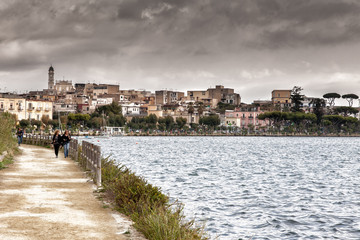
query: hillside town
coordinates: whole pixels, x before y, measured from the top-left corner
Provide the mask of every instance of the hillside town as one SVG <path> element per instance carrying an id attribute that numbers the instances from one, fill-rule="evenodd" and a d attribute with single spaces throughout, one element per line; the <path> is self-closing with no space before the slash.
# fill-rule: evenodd
<path id="1" fill-rule="evenodd" d="M 277 111 L 287 113 L 296 105 L 293 97 L 294 89 L 273 90 L 269 95 L 272 99 L 264 100 L 256 100 L 249 104 L 241 102 L 241 96 L 233 89 L 220 85 L 202 90 L 190 90 L 186 92 L 167 90 L 156 90 L 155 93 L 145 90 L 121 89 L 119 85 L 110 84 L 82 83 L 74 83 L 70 80 L 55 80 L 55 68 L 51 65 L 48 71 L 48 88 L 41 91 L 30 91 L 24 94 L 18 94 L 6 92 L 0 93 L 0 112 L 7 112 L 16 115 L 17 121 L 30 125 L 36 124 L 43 131 L 46 125 L 53 125 L 51 129 L 56 128 L 60 123 L 65 124 L 70 121 L 77 122 L 80 130 L 85 128 L 85 121 L 89 121 L 92 115 L 93 124 L 89 123 L 87 128 L 98 129 L 108 127 L 113 134 L 114 128 L 127 126 L 128 130 L 144 130 L 152 129 L 149 124 L 141 125 L 142 122 L 164 125 L 160 130 L 169 130 L 169 121 L 179 128 L 186 126 L 191 129 L 199 125 L 206 125 L 220 127 L 224 130 L 233 129 L 257 132 L 267 130 L 271 126 L 277 125 L 275 120 L 270 117 L 264 117 L 264 113 Z M 310 113 L 316 113 L 316 108 L 321 107 L 322 115 L 329 114 L 334 114 L 334 99 L 342 97 L 330 92 L 330 97 L 320 98 L 309 97 L 299 94 L 302 89 L 298 87 L 298 95 L 301 96 L 297 112 Z M 358 108 L 352 108 L 353 100 L 359 98 L 354 94 L 347 94 L 352 96 L 346 98 L 349 102 L 349 108 L 354 110 L 341 114 L 345 117 L 352 114 L 358 119 Z M 105 107 L 111 105 L 120 107 L 119 111 L 121 118 L 111 120 Z M 211 122 L 211 115 L 216 117 L 214 122 L 207 124 L 207 120 Z M 156 121 L 148 120 L 151 115 Z"/>

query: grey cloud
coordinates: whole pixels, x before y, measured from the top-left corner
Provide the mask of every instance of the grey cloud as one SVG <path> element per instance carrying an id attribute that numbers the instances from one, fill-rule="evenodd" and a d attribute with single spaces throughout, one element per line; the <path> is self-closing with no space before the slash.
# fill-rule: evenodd
<path id="1" fill-rule="evenodd" d="M 63 67 L 81 66 L 83 72 L 77 72 L 77 68 L 69 70 L 74 78 L 79 79 L 89 78 L 95 69 L 103 69 L 101 77 L 114 81 L 121 79 L 130 79 L 124 83 L 133 88 L 145 86 L 153 86 L 174 87 L 186 84 L 190 87 L 198 78 L 197 86 L 221 83 L 232 83 L 233 87 L 253 89 L 266 81 L 266 86 L 276 83 L 279 87 L 292 74 L 300 74 L 303 69 L 292 70 L 291 64 L 300 60 L 313 62 L 325 69 L 331 69 L 330 64 L 349 66 L 348 54 L 353 57 L 359 52 L 357 44 L 360 34 L 360 2 L 355 0 L 201 0 L 62 0 L 2 0 L 0 4 L 0 71 L 20 71 L 24 69 L 41 69 L 53 63 L 57 70 Z M 288 76 L 278 77 L 271 75 L 267 79 L 254 80 L 251 87 L 247 81 L 237 74 L 237 70 L 258 71 L 269 68 L 289 72 Z M 189 72 L 205 71 L 213 73 L 218 78 L 196 77 L 180 73 Z M 305 50 L 311 48 L 323 53 L 328 52 L 327 58 L 319 56 L 314 52 Z M 171 72 L 175 77 L 170 79 L 162 72 Z M 342 57 L 332 60 L 330 54 L 336 54 Z M 340 50 L 335 53 L 334 46 Z M 324 71 L 320 68 L 311 70 Z"/>

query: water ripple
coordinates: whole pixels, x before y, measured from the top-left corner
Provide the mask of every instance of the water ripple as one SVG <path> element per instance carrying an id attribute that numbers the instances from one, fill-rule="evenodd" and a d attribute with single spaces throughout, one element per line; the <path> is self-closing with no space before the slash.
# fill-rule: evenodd
<path id="1" fill-rule="evenodd" d="M 108 139 L 95 139 L 96 143 L 100 144 L 106 156 L 110 154 L 119 162 L 129 167 L 138 174 L 143 176 L 151 183 L 162 188 L 164 192 L 170 194 L 172 200 L 176 199 L 185 204 L 185 214 L 190 218 L 194 217 L 200 221 L 206 221 L 207 229 L 214 238 L 234 240 L 247 239 L 360 239 L 360 146 L 360 138 L 291 138 L 239 137 L 120 137 Z"/>

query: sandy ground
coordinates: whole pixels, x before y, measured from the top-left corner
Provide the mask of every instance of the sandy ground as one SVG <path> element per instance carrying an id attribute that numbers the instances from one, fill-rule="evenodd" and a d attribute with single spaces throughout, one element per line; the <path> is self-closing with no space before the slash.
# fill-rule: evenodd
<path id="1" fill-rule="evenodd" d="M 55 158 L 54 150 L 34 146 L 22 145 L 21 149 L 23 154 L 15 159 L 15 163 L 8 168 L 0 171 L 0 239 L 8 240 L 57 239 L 122 239 L 132 239 L 140 240 L 145 239 L 131 227 L 131 222 L 116 212 L 104 207 L 104 203 L 98 200 L 93 193 L 95 187 L 86 177 L 74 161 L 63 158 L 63 154 L 59 152 L 59 158 Z"/>

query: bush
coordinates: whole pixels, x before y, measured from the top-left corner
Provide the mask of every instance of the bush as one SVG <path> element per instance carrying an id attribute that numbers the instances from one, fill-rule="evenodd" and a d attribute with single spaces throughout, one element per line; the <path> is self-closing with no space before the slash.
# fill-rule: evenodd
<path id="1" fill-rule="evenodd" d="M 137 176 L 123 165 L 117 165 L 112 161 L 107 158 L 102 160 L 102 183 L 106 191 L 115 203 L 117 210 L 131 217 L 135 224 L 134 226 L 145 235 L 148 239 L 165 240 L 172 239 L 176 240 L 185 239 L 208 239 L 203 232 L 203 227 L 198 227 L 194 226 L 194 221 L 186 221 L 183 212 L 182 205 L 178 204 L 170 205 L 168 196 L 163 194 L 158 187 L 155 187 L 148 183 L 142 178 Z"/>
<path id="2" fill-rule="evenodd" d="M 13 135 L 13 130 L 15 126 L 15 117 L 12 115 L 8 113 L 4 113 L 0 114 L 0 155 L 5 151 L 16 148 L 16 140 Z"/>
<path id="3" fill-rule="evenodd" d="M 1 155 L 6 151 L 8 152 L 6 156 L 4 158 L 2 162 L 0 162 L 0 169 L 4 168 L 6 165 L 12 163 L 13 155 L 19 152 L 17 148 L 16 141 L 15 136 L 14 138 L 13 131 L 15 126 L 16 118 L 15 116 L 8 113 L 3 113 L 1 114 L 0 115 L 0 155 Z"/>

